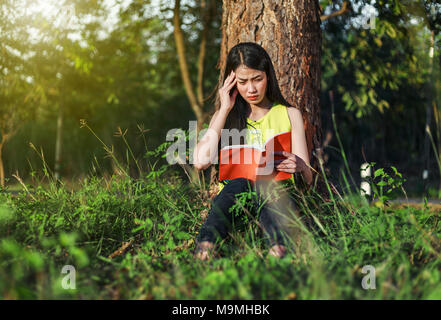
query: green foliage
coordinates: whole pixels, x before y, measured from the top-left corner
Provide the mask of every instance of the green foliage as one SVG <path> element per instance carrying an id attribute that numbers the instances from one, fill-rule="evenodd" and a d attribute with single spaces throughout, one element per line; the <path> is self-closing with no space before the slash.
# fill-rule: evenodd
<path id="1" fill-rule="evenodd" d="M 363 16 L 362 10 L 366 4 L 362 1 L 356 1 L 358 10 L 339 19 L 330 20 L 325 24 L 323 43 L 324 56 L 322 64 L 325 69 L 322 85 L 325 90 L 335 89 L 345 104 L 345 109 L 354 113 L 358 118 L 367 116 L 376 109 L 383 113 L 391 106 L 391 95 L 399 95 L 400 89 L 406 86 L 418 87 L 428 79 L 421 75 L 423 59 L 417 59 L 415 55 L 415 44 L 411 43 L 415 39 L 409 35 L 419 30 L 408 21 L 408 17 L 402 12 L 403 8 L 399 1 L 395 2 L 394 10 L 390 12 L 390 3 L 377 3 L 373 6 L 376 10 L 375 28 L 371 29 L 356 25 L 355 20 Z"/>
<path id="2" fill-rule="evenodd" d="M 427 166 L 426 155 L 422 157 L 421 148 L 425 142 L 425 134 L 426 118 L 431 116 L 423 107 L 429 105 L 434 107 L 435 127 L 433 119 L 430 128 L 434 135 L 440 131 L 436 116 L 439 112 L 440 100 L 439 71 L 439 29 L 435 26 L 441 13 L 441 7 L 433 1 L 374 1 L 355 0 L 350 2 L 352 9 L 344 14 L 322 22 L 322 48 L 321 117 L 325 133 L 333 137 L 325 151 L 330 158 L 325 167 L 330 168 L 333 176 L 337 177 L 342 166 L 348 167 L 354 176 L 359 176 L 360 163 L 376 161 L 380 166 L 389 167 L 393 162 L 398 169 L 409 177 L 406 187 L 415 194 L 421 194 L 424 188 L 420 179 L 422 166 Z M 362 18 L 369 18 L 363 11 L 368 5 L 372 6 L 376 24 L 363 27 Z M 325 15 L 341 8 L 342 1 L 320 1 L 326 8 Z M 335 118 L 339 125 L 340 136 L 345 138 L 340 141 L 332 129 L 331 120 Z M 430 57 L 430 37 L 433 30 L 435 43 L 433 61 Z M 337 144 L 346 150 L 346 158 L 342 158 L 333 148 Z M 436 163 L 430 155 L 430 171 L 436 170 Z M 431 176 L 433 186 L 439 186 L 439 177 Z M 437 136 L 436 141 L 441 141 Z"/>
<path id="3" fill-rule="evenodd" d="M 392 199 L 393 192 L 398 189 L 402 189 L 403 184 L 406 180 L 398 170 L 393 166 L 389 167 L 393 173 L 393 175 L 388 173 L 383 167 L 374 171 L 373 177 L 369 177 L 371 186 L 374 193 L 372 201 L 378 200 L 382 203 L 386 203 L 387 201 Z M 373 163 L 369 163 L 366 169 L 375 167 L 376 162 L 371 162 Z"/>

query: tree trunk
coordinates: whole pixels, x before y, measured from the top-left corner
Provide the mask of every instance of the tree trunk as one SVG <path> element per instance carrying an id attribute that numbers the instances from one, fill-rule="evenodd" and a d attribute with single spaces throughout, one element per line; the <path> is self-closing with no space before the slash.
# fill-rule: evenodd
<path id="1" fill-rule="evenodd" d="M 10 138 L 14 136 L 18 130 L 20 126 L 18 124 L 15 129 L 11 129 L 11 127 L 9 127 L 10 132 L 9 130 L 8 132 L 6 128 L 0 128 L 0 137 L 1 135 L 0 144 L 0 184 L 3 188 L 5 185 L 5 176 L 3 158 L 2 154 L 4 145 L 10 140 Z"/>
<path id="2" fill-rule="evenodd" d="M 178 56 L 178 60 L 184 87 L 192 109 L 197 119 L 197 136 L 203 128 L 203 124 L 208 120 L 209 113 L 204 110 L 203 74 L 207 42 L 207 37 L 210 21 L 216 14 L 216 1 L 209 1 L 208 6 L 205 0 L 201 1 L 201 4 L 203 28 L 201 35 L 201 41 L 199 51 L 198 64 L 197 62 L 198 72 L 196 92 L 194 91 L 190 76 L 189 67 L 187 63 L 186 50 L 184 43 L 184 35 L 181 27 L 180 14 L 180 0 L 175 0 L 175 4 L 173 12 L 174 35 Z M 200 181 L 199 172 L 194 166 L 183 165 L 190 173 L 191 181 L 193 182 Z M 215 174 L 213 165 L 210 172 L 210 178 Z M 213 181 L 212 177 L 210 179 L 210 186 Z"/>
<path id="3" fill-rule="evenodd" d="M 16 130 L 12 131 L 14 132 L 5 133 L 5 131 L 0 129 L 1 140 L 0 141 L 0 186 L 3 187 L 5 186 L 5 176 L 3 158 L 3 154 L 2 156 L 3 148 L 4 146 L 11 137 L 15 134 Z"/>
<path id="4" fill-rule="evenodd" d="M 426 114 L 425 129 L 424 152 L 424 165 L 423 176 L 425 191 L 426 192 L 428 188 L 430 180 L 429 176 L 430 170 L 430 144 L 429 133 L 431 125 L 432 119 L 432 108 L 433 92 L 432 87 L 433 63 L 434 41 L 434 30 L 431 33 L 431 39 L 430 37 L 431 42 L 429 52 L 429 74 L 430 80 L 427 86 L 428 97 L 426 105 Z"/>
<path id="5" fill-rule="evenodd" d="M 57 180 L 60 178 L 60 174 L 62 145 L 62 141 L 63 121 L 63 112 L 62 107 L 60 104 L 58 113 L 57 124 L 56 142 L 55 149 L 55 167 L 54 165 L 55 179 Z"/>
<path id="6" fill-rule="evenodd" d="M 201 35 L 201 41 L 199 50 L 198 65 L 198 75 L 196 93 L 195 92 L 194 87 L 191 80 L 189 68 L 187 61 L 187 56 L 184 41 L 184 35 L 181 27 L 180 12 L 180 0 L 175 0 L 173 19 L 174 31 L 174 35 L 178 56 L 178 60 L 181 72 L 181 76 L 187 96 L 198 123 L 197 130 L 199 133 L 202 128 L 203 123 L 207 120 L 209 114 L 204 110 L 203 83 L 203 76 L 204 64 L 207 41 L 208 26 L 211 18 L 212 18 L 211 14 L 215 14 L 215 11 L 210 8 L 206 9 L 206 4 L 203 0 L 201 4 L 201 10 L 206 14 L 202 14 L 203 18 L 203 29 Z"/>
<path id="7" fill-rule="evenodd" d="M 0 143 L 0 186 L 3 187 L 5 186 L 5 177 L 3 161 L 2 152 L 3 147 L 3 143 Z"/>
<path id="8" fill-rule="evenodd" d="M 317 168 L 317 157 L 320 153 L 321 143 L 320 98 L 321 64 L 321 37 L 319 4 L 317 0 L 292 0 L 278 1 L 266 0 L 260 1 L 246 0 L 242 1 L 232 0 L 223 0 L 223 6 L 221 51 L 218 65 L 219 70 L 223 71 L 225 66 L 227 54 L 232 47 L 241 42 L 254 42 L 259 44 L 267 51 L 271 58 L 274 66 L 281 91 L 286 100 L 303 112 L 308 149 L 312 166 Z M 224 80 L 219 78 L 220 83 Z"/>

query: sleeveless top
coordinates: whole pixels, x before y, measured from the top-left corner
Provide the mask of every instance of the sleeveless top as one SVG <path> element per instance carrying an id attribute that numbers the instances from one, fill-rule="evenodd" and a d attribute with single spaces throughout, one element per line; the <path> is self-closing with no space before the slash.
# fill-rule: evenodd
<path id="1" fill-rule="evenodd" d="M 270 109 L 263 117 L 256 121 L 247 118 L 247 130 L 246 143 L 252 145 L 262 148 L 267 140 L 273 136 L 277 134 L 282 133 L 287 131 L 291 131 L 291 124 L 287 109 L 287 107 L 281 104 L 274 104 Z M 219 181 L 219 190 L 217 194 L 222 190 L 224 186 L 230 180 Z"/>

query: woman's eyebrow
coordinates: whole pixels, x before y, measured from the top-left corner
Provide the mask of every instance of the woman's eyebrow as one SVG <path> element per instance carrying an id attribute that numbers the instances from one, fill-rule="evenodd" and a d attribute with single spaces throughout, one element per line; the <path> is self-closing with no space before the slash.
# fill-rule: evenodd
<path id="1" fill-rule="evenodd" d="M 260 77 L 261 77 L 261 75 L 257 75 L 253 77 L 250 79 L 254 79 Z M 238 77 L 237 76 L 238 80 L 247 80 L 245 77 L 245 79 Z"/>

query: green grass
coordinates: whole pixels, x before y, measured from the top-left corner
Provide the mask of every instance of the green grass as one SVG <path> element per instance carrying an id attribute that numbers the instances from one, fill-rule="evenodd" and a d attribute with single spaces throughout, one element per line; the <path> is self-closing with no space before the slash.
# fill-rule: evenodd
<path id="1" fill-rule="evenodd" d="M 220 256 L 208 262 L 195 261 L 192 257 L 193 241 L 202 223 L 201 212 L 207 204 L 201 192 L 176 176 L 169 176 L 165 173 L 154 178 L 132 179 L 128 177 L 114 177 L 108 182 L 95 178 L 86 179 L 77 192 L 69 192 L 62 186 L 45 189 L 37 187 L 14 197 L 3 192 L 0 196 L 0 297 L 4 299 L 51 299 L 55 298 L 90 299 L 312 299 L 416 299 L 441 298 L 440 271 L 441 267 L 439 214 L 426 207 L 385 208 L 373 207 L 355 197 L 345 200 L 325 201 L 312 193 L 304 195 L 298 202 L 302 209 L 302 217 L 309 218 L 310 226 L 305 231 L 305 238 L 310 239 L 311 248 L 303 251 L 295 248 L 283 260 L 269 257 L 258 228 L 250 218 L 246 227 L 233 232 L 232 236 L 221 244 Z M 376 269 L 376 290 L 364 290 L 361 286 L 363 265 L 373 265 Z M 61 289 L 63 265 L 73 265 L 76 269 L 76 290 Z M 131 243 L 124 252 L 109 258 L 125 242 Z"/>
<path id="2" fill-rule="evenodd" d="M 387 200 L 401 187 L 402 177 L 384 169 L 378 171 L 372 183 L 376 202 L 372 205 L 349 190 L 320 194 L 313 189 L 303 193 L 293 184 L 286 185 L 295 198 L 301 213 L 301 225 L 300 238 L 293 239 L 288 255 L 281 259 L 270 257 L 255 220 L 238 207 L 240 227 L 220 244 L 219 256 L 207 262 L 195 261 L 192 256 L 196 235 L 203 222 L 203 216 L 210 204 L 207 190 L 182 178 L 171 166 L 154 164 L 135 180 L 126 174 L 129 170 L 120 165 L 120 174 L 104 179 L 92 175 L 78 184 L 74 190 L 61 183 L 52 181 L 50 172 L 45 169 L 46 183 L 23 184 L 21 194 L 0 193 L 0 299 L 437 299 L 441 298 L 440 213 L 425 204 L 418 206 L 388 206 Z M 374 266 L 376 271 L 376 289 L 362 289 L 362 268 L 367 265 Z M 61 284 L 65 275 L 60 272 L 65 265 L 73 265 L 76 270 L 76 289 L 63 289 Z M 294 215 L 286 215 L 286 226 L 299 227 Z M 135 164 L 141 172 L 141 161 Z M 245 196 L 238 204 L 245 204 Z"/>

